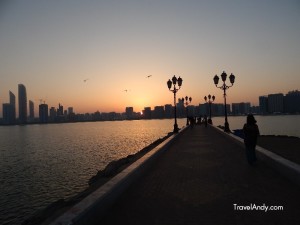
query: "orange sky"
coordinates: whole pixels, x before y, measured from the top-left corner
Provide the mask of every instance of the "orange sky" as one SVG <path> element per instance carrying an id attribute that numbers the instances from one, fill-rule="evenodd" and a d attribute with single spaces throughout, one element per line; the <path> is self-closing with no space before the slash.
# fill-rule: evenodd
<path id="1" fill-rule="evenodd" d="M 125 107 L 132 106 L 135 111 L 140 111 L 146 106 L 173 104 L 173 94 L 168 91 L 166 83 L 174 74 L 183 78 L 182 88 L 178 93 L 178 97 L 192 96 L 194 106 L 204 102 L 204 96 L 210 94 L 216 96 L 216 102 L 223 103 L 222 91 L 214 86 L 213 79 L 215 74 L 220 75 L 224 69 L 228 74 L 235 73 L 236 83 L 228 91 L 228 103 L 239 102 L 249 102 L 257 106 L 259 96 L 274 93 L 285 93 L 299 88 L 300 80 L 300 22 L 300 3 L 295 1 L 258 1 L 195 1 L 188 2 L 167 0 L 161 1 L 97 1 L 90 3 L 82 1 L 30 1 L 9 1 L 1 3 L 0 30 L 0 104 L 7 102 L 9 89 L 17 96 L 17 88 L 19 83 L 26 85 L 28 100 L 34 100 L 37 110 L 40 98 L 50 106 L 58 107 L 59 102 L 66 108 L 72 106 L 77 113 L 94 112 L 125 111 Z M 125 88 L 131 91 L 124 92 Z M 151 73 L 151 78 L 146 78 Z"/>

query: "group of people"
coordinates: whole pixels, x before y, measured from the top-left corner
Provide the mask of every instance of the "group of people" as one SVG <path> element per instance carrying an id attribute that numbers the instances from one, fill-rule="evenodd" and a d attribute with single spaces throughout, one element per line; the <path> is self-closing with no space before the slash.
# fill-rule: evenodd
<path id="1" fill-rule="evenodd" d="M 208 119 L 206 115 L 204 115 L 203 119 L 202 116 L 198 117 L 188 117 L 189 122 L 192 128 L 196 123 L 198 125 L 205 124 L 206 128 L 208 123 L 212 124 L 210 123 L 211 119 Z"/>

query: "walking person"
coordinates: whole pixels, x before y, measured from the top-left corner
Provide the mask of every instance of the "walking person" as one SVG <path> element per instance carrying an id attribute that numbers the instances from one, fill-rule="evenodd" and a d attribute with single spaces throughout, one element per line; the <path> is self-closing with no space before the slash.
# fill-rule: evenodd
<path id="1" fill-rule="evenodd" d="M 257 122 L 252 114 L 249 114 L 247 117 L 247 121 L 243 128 L 244 136 L 244 142 L 246 150 L 246 154 L 248 163 L 251 165 L 257 160 L 256 156 L 256 152 L 255 147 L 256 149 L 257 139 L 259 135 L 260 135 L 258 125 L 257 127 Z"/>

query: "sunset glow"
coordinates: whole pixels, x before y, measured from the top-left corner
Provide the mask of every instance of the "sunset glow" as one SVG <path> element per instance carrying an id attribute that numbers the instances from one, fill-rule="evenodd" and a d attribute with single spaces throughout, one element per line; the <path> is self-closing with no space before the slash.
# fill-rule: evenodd
<path id="1" fill-rule="evenodd" d="M 173 96 L 165 83 L 174 75 L 180 76 L 184 79 L 182 87 L 177 97 L 192 96 L 194 105 L 203 104 L 205 95 L 211 94 L 216 96 L 216 103 L 223 103 L 223 92 L 216 88 L 213 82 L 213 76 L 225 70 L 228 74 L 235 73 L 236 83 L 228 92 L 228 103 L 237 102 L 249 102 L 253 105 L 258 105 L 258 96 L 273 93 L 285 93 L 289 91 L 299 89 L 300 79 L 300 25 L 299 2 L 290 0 L 286 1 L 175 1 L 168 0 L 160 1 L 94 1 L 88 3 L 84 1 L 30 1 L 5 1 L 0 4 L 0 78 L 0 105 L 9 101 L 8 96 L 9 89 L 17 96 L 17 88 L 20 83 L 26 85 L 28 100 L 34 101 L 36 112 L 39 104 L 39 99 L 43 99 L 48 105 L 57 107 L 60 102 L 66 108 L 72 106 L 76 113 L 95 112 L 124 112 L 127 106 L 134 107 L 134 111 L 139 112 L 148 107 L 173 104 Z M 2 116 L 2 106 L 0 110 Z"/>

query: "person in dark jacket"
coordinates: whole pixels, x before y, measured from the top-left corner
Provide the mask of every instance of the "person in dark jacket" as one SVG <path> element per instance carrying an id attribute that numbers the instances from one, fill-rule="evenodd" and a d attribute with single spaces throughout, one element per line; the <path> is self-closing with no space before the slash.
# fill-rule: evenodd
<path id="1" fill-rule="evenodd" d="M 246 154 L 248 163 L 251 165 L 257 160 L 256 155 L 256 150 L 255 150 L 257 142 L 257 139 L 260 134 L 259 129 L 256 123 L 258 123 L 257 122 L 252 114 L 249 114 L 247 117 L 247 121 L 243 128 L 244 136 L 244 142 L 246 150 Z"/>

